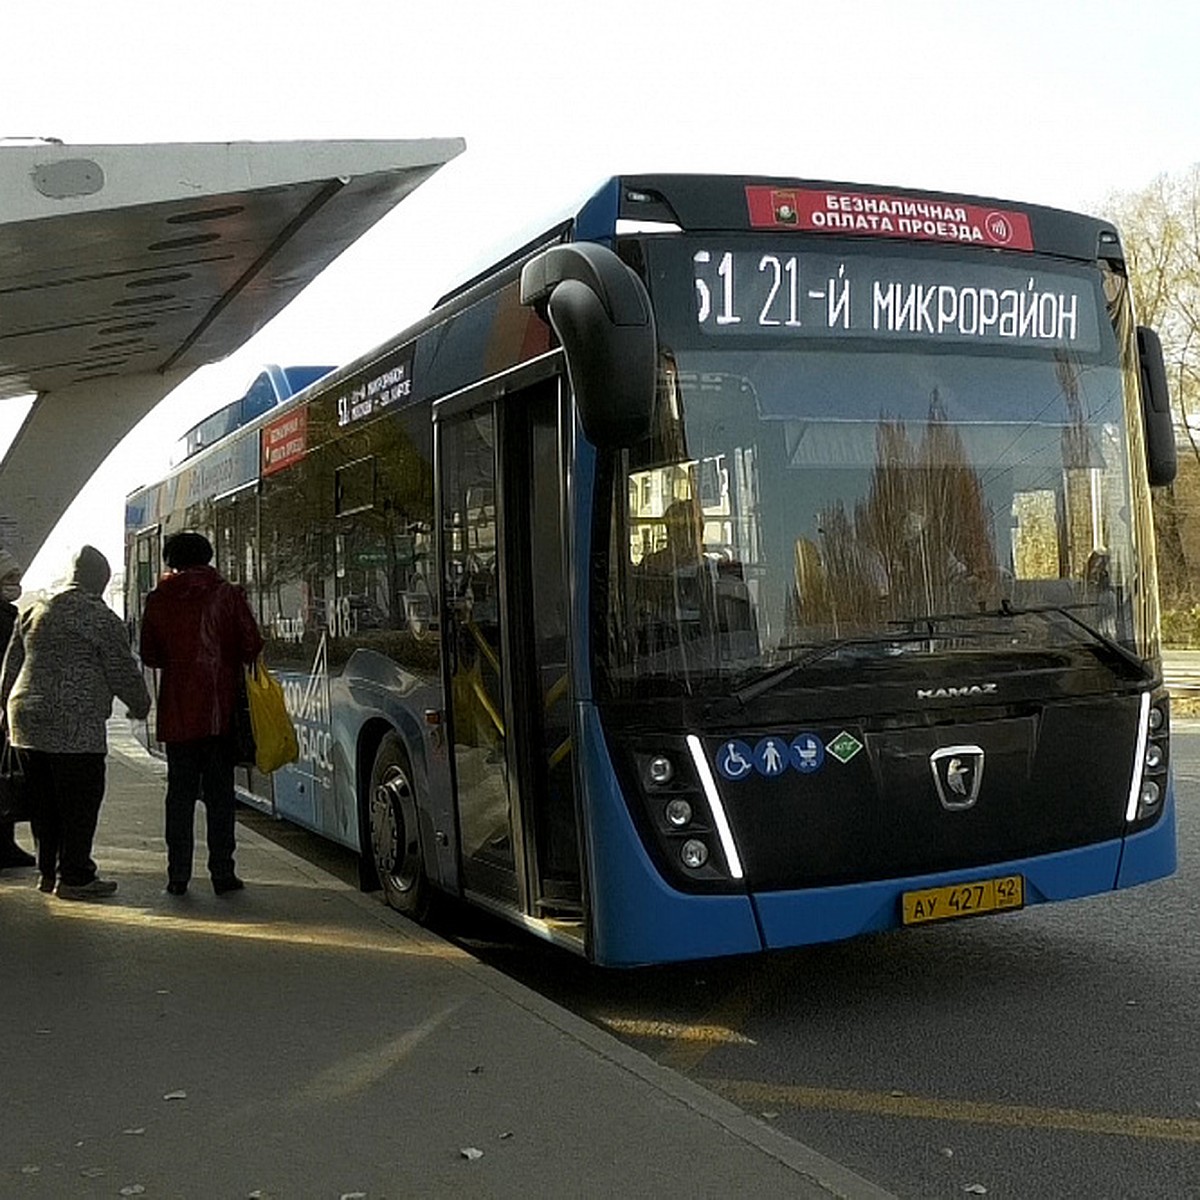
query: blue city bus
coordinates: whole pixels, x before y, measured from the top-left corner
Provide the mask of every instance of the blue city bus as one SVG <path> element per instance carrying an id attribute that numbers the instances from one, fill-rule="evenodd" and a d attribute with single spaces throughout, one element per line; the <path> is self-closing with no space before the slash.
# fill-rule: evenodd
<path id="1" fill-rule="evenodd" d="M 979 198 L 794 180 L 669 175 L 612 178 L 566 221 L 446 297 L 419 323 L 197 453 L 127 502 L 127 611 L 135 619 L 159 570 L 162 538 L 185 527 L 209 534 L 221 572 L 247 589 L 299 732 L 300 760 L 268 777 L 241 771 L 242 799 L 359 852 L 363 885 L 417 920 L 447 894 L 480 906 L 602 965 L 640 965 L 790 947 L 1108 892 L 1170 875 L 1176 861 L 1168 702 L 1161 672 L 1150 489 L 1174 478 L 1174 440 L 1159 342 L 1135 322 L 1119 233 L 1107 222 L 1051 209 Z"/>

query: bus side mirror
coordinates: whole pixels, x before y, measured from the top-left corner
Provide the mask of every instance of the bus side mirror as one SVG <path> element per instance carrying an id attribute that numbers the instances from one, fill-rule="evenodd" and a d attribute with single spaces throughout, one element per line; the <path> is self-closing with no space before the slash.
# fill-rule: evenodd
<path id="1" fill-rule="evenodd" d="M 592 443 L 605 449 L 632 446 L 650 431 L 654 411 L 657 371 L 657 338 L 651 302 L 642 281 L 611 251 L 597 244 L 582 242 L 552 247 L 528 262 L 521 272 L 520 295 L 522 305 L 535 306 L 546 316 L 564 348 L 570 380 L 584 432 Z"/>
<path id="2" fill-rule="evenodd" d="M 1177 471 L 1177 455 L 1167 379 L 1161 343 L 1157 334 L 1149 327 L 1139 326 L 1136 331 L 1140 366 L 1143 416 L 1145 434 L 1148 476 L 1151 486 L 1164 486 L 1174 481 Z"/>

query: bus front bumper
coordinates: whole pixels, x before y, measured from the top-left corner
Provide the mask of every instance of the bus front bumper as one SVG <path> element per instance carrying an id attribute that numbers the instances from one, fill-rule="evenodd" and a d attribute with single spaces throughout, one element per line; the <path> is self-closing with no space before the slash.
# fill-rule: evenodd
<path id="1" fill-rule="evenodd" d="M 1082 848 L 965 870 L 842 886 L 779 892 L 759 892 L 752 896 L 765 950 L 846 939 L 903 927 L 902 900 L 904 893 L 959 886 L 1015 875 L 1023 877 L 1025 906 L 1074 899 L 1136 885 L 1171 875 L 1176 865 L 1174 788 L 1169 786 L 1162 816 L 1152 827 L 1126 837 Z"/>

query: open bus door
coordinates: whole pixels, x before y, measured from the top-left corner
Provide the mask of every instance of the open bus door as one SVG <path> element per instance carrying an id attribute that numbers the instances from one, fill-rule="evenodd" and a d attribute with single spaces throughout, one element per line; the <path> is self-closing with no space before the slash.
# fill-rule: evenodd
<path id="1" fill-rule="evenodd" d="M 215 566 L 228 581 L 245 589 L 252 606 L 258 593 L 259 532 L 258 519 L 258 484 L 255 480 L 214 498 L 208 515 L 210 536 L 215 552 Z M 275 776 L 260 772 L 253 765 L 239 764 L 235 766 L 235 781 L 243 800 L 272 815 L 278 815 L 275 802 Z M 262 612 L 255 610 L 255 617 L 262 624 Z"/>
<path id="2" fill-rule="evenodd" d="M 125 583 L 125 623 L 132 648 L 136 654 L 139 644 L 142 615 L 147 597 L 157 584 L 162 572 L 161 539 L 161 526 L 156 524 L 137 531 L 131 550 L 128 555 L 127 577 Z M 138 737 L 148 748 L 153 742 L 152 730 L 157 716 L 153 706 L 145 721 L 139 724 Z M 154 706 L 157 702 L 156 671 L 142 667 Z"/>
<path id="3" fill-rule="evenodd" d="M 161 527 L 157 524 L 140 530 L 135 534 L 132 552 L 129 556 L 130 562 L 129 576 L 126 580 L 125 611 L 126 624 L 130 632 L 131 644 L 136 647 L 142 614 L 147 596 L 155 587 L 162 572 L 161 541 Z"/>
<path id="4" fill-rule="evenodd" d="M 577 943 L 584 937 L 582 879 L 571 730 L 572 696 L 568 667 L 567 596 L 563 446 L 560 422 L 562 381 L 541 367 L 541 378 L 521 388 L 490 381 L 441 405 L 437 416 L 446 697 L 464 891 L 483 904 L 532 921 L 549 936 Z"/>

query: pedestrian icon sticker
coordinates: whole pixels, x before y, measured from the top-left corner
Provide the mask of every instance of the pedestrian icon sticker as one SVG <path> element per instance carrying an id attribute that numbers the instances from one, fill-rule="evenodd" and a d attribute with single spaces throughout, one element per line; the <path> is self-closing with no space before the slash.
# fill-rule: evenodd
<path id="1" fill-rule="evenodd" d="M 768 736 L 759 741 L 754 750 L 754 764 L 757 771 L 767 777 L 774 777 L 783 773 L 789 765 L 790 749 L 789 744 L 782 738 Z"/>
<path id="2" fill-rule="evenodd" d="M 813 773 L 820 770 L 824 762 L 825 748 L 821 740 L 813 733 L 801 733 L 794 738 L 790 746 L 790 755 L 791 765 L 798 771 L 805 774 Z"/>
<path id="3" fill-rule="evenodd" d="M 718 771 L 724 778 L 737 781 L 744 778 L 755 770 L 754 753 L 746 742 L 739 739 L 723 742 L 716 755 L 716 764 Z"/>

